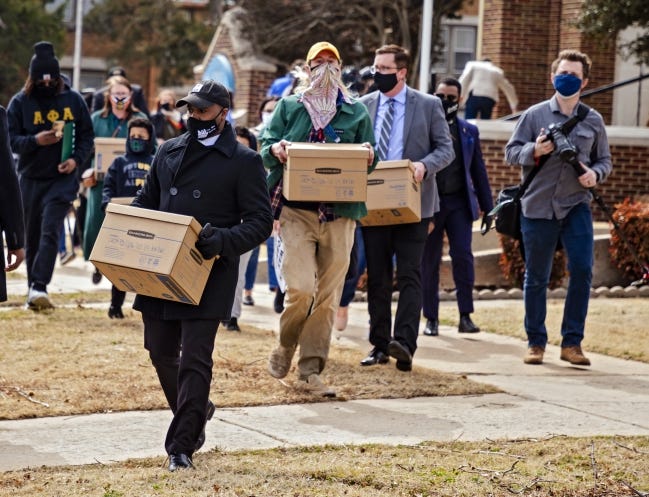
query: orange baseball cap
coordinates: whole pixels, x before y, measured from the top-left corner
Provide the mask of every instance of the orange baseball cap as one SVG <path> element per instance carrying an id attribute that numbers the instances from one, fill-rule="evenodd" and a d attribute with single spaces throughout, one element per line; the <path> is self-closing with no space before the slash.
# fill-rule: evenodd
<path id="1" fill-rule="evenodd" d="M 319 53 L 326 50 L 331 51 L 335 55 L 340 63 L 341 59 L 338 50 L 334 45 L 330 43 L 325 41 L 321 41 L 316 43 L 312 45 L 308 52 L 306 59 L 307 63 L 316 58 Z"/>

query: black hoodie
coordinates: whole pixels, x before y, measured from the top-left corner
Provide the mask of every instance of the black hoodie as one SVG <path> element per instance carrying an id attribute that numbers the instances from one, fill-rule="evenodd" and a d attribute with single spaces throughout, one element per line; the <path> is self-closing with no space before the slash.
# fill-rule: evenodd
<path id="1" fill-rule="evenodd" d="M 35 135 L 40 132 L 51 129 L 54 121 L 59 120 L 75 122 L 75 135 L 73 151 L 71 158 L 75 159 L 77 167 L 81 167 L 92 153 L 94 141 L 94 133 L 89 111 L 82 96 L 66 84 L 63 91 L 50 98 L 38 98 L 33 95 L 26 95 L 23 89 L 10 100 L 7 112 L 11 145 L 14 153 L 19 154 L 17 173 L 32 179 L 54 179 L 62 176 L 58 169 L 61 159 L 62 141 L 48 146 L 37 146 Z"/>

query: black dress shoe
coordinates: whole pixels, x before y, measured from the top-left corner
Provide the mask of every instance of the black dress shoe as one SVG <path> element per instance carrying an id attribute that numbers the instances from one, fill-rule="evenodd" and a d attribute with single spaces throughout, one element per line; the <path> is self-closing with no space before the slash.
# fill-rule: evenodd
<path id="1" fill-rule="evenodd" d="M 121 306 L 117 306 L 111 305 L 108 310 L 108 317 L 112 319 L 114 318 L 117 319 L 124 319 L 124 315 Z"/>
<path id="2" fill-rule="evenodd" d="M 205 423 L 203 429 L 198 438 L 195 447 L 195 451 L 198 451 L 204 444 L 206 437 L 205 428 L 207 421 L 211 420 L 215 412 L 215 406 L 212 402 L 208 400 L 208 404 Z"/>
<path id="3" fill-rule="evenodd" d="M 187 455 L 183 453 L 177 454 L 170 454 L 169 471 L 173 472 L 179 469 L 189 469 L 194 468 L 191 458 Z"/>
<path id="4" fill-rule="evenodd" d="M 283 313 L 284 307 L 284 303 L 285 293 L 283 292 L 278 288 L 276 290 L 273 306 L 274 306 L 274 311 L 279 314 Z"/>
<path id="5" fill-rule="evenodd" d="M 396 340 L 392 340 L 388 346 L 388 354 L 392 357 L 396 359 L 396 366 L 398 370 L 405 371 L 411 371 L 412 367 L 412 355 L 406 346 L 403 345 Z"/>
<path id="6" fill-rule="evenodd" d="M 460 317 L 460 323 L 459 321 L 458 331 L 461 333 L 476 333 L 480 332 L 480 328 L 474 324 L 469 316 L 465 315 Z"/>
<path id="7" fill-rule="evenodd" d="M 369 354 L 367 357 L 360 362 L 360 366 L 370 366 L 378 364 L 385 364 L 389 362 L 389 358 L 387 354 L 380 350 L 375 347 Z"/>
<path id="8" fill-rule="evenodd" d="M 436 320 L 427 320 L 426 326 L 423 332 L 424 335 L 429 336 L 438 336 L 439 333 L 438 328 L 438 321 Z"/>
<path id="9" fill-rule="evenodd" d="M 231 319 L 227 322 L 226 327 L 227 331 L 235 331 L 240 332 L 241 330 L 238 324 L 237 318 L 235 317 L 231 317 Z"/>

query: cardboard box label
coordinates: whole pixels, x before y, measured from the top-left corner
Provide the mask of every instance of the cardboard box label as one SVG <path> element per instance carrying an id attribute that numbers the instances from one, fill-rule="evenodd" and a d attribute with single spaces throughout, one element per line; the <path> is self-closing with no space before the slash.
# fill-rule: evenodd
<path id="1" fill-rule="evenodd" d="M 365 201 L 367 193 L 367 162 L 369 155 L 369 150 L 358 144 L 340 144 L 294 143 L 287 148 L 288 159 L 284 167 L 283 194 L 287 199 L 293 201 L 340 202 Z"/>

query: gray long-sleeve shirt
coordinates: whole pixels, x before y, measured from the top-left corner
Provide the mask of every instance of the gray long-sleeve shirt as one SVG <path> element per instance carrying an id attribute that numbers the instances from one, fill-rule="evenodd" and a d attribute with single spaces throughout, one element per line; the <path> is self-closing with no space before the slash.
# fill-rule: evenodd
<path id="1" fill-rule="evenodd" d="M 544 219 L 563 219 L 575 205 L 591 202 L 591 193 L 581 185 L 573 166 L 559 158 L 556 147 L 537 175 L 530 184 L 521 201 L 523 213 L 527 218 Z M 535 141 L 543 127 L 546 131 L 550 124 L 555 123 L 562 124 L 570 118 L 562 113 L 557 102 L 557 96 L 529 108 L 518 121 L 513 134 L 505 148 L 505 159 L 508 164 L 521 166 L 523 181 L 535 166 L 534 153 Z M 608 141 L 602 116 L 592 108 L 583 121 L 579 122 L 567 136 L 578 150 L 578 160 L 597 172 L 598 182 L 604 181 L 612 171 L 612 164 Z M 576 115 L 576 105 L 572 115 Z"/>

